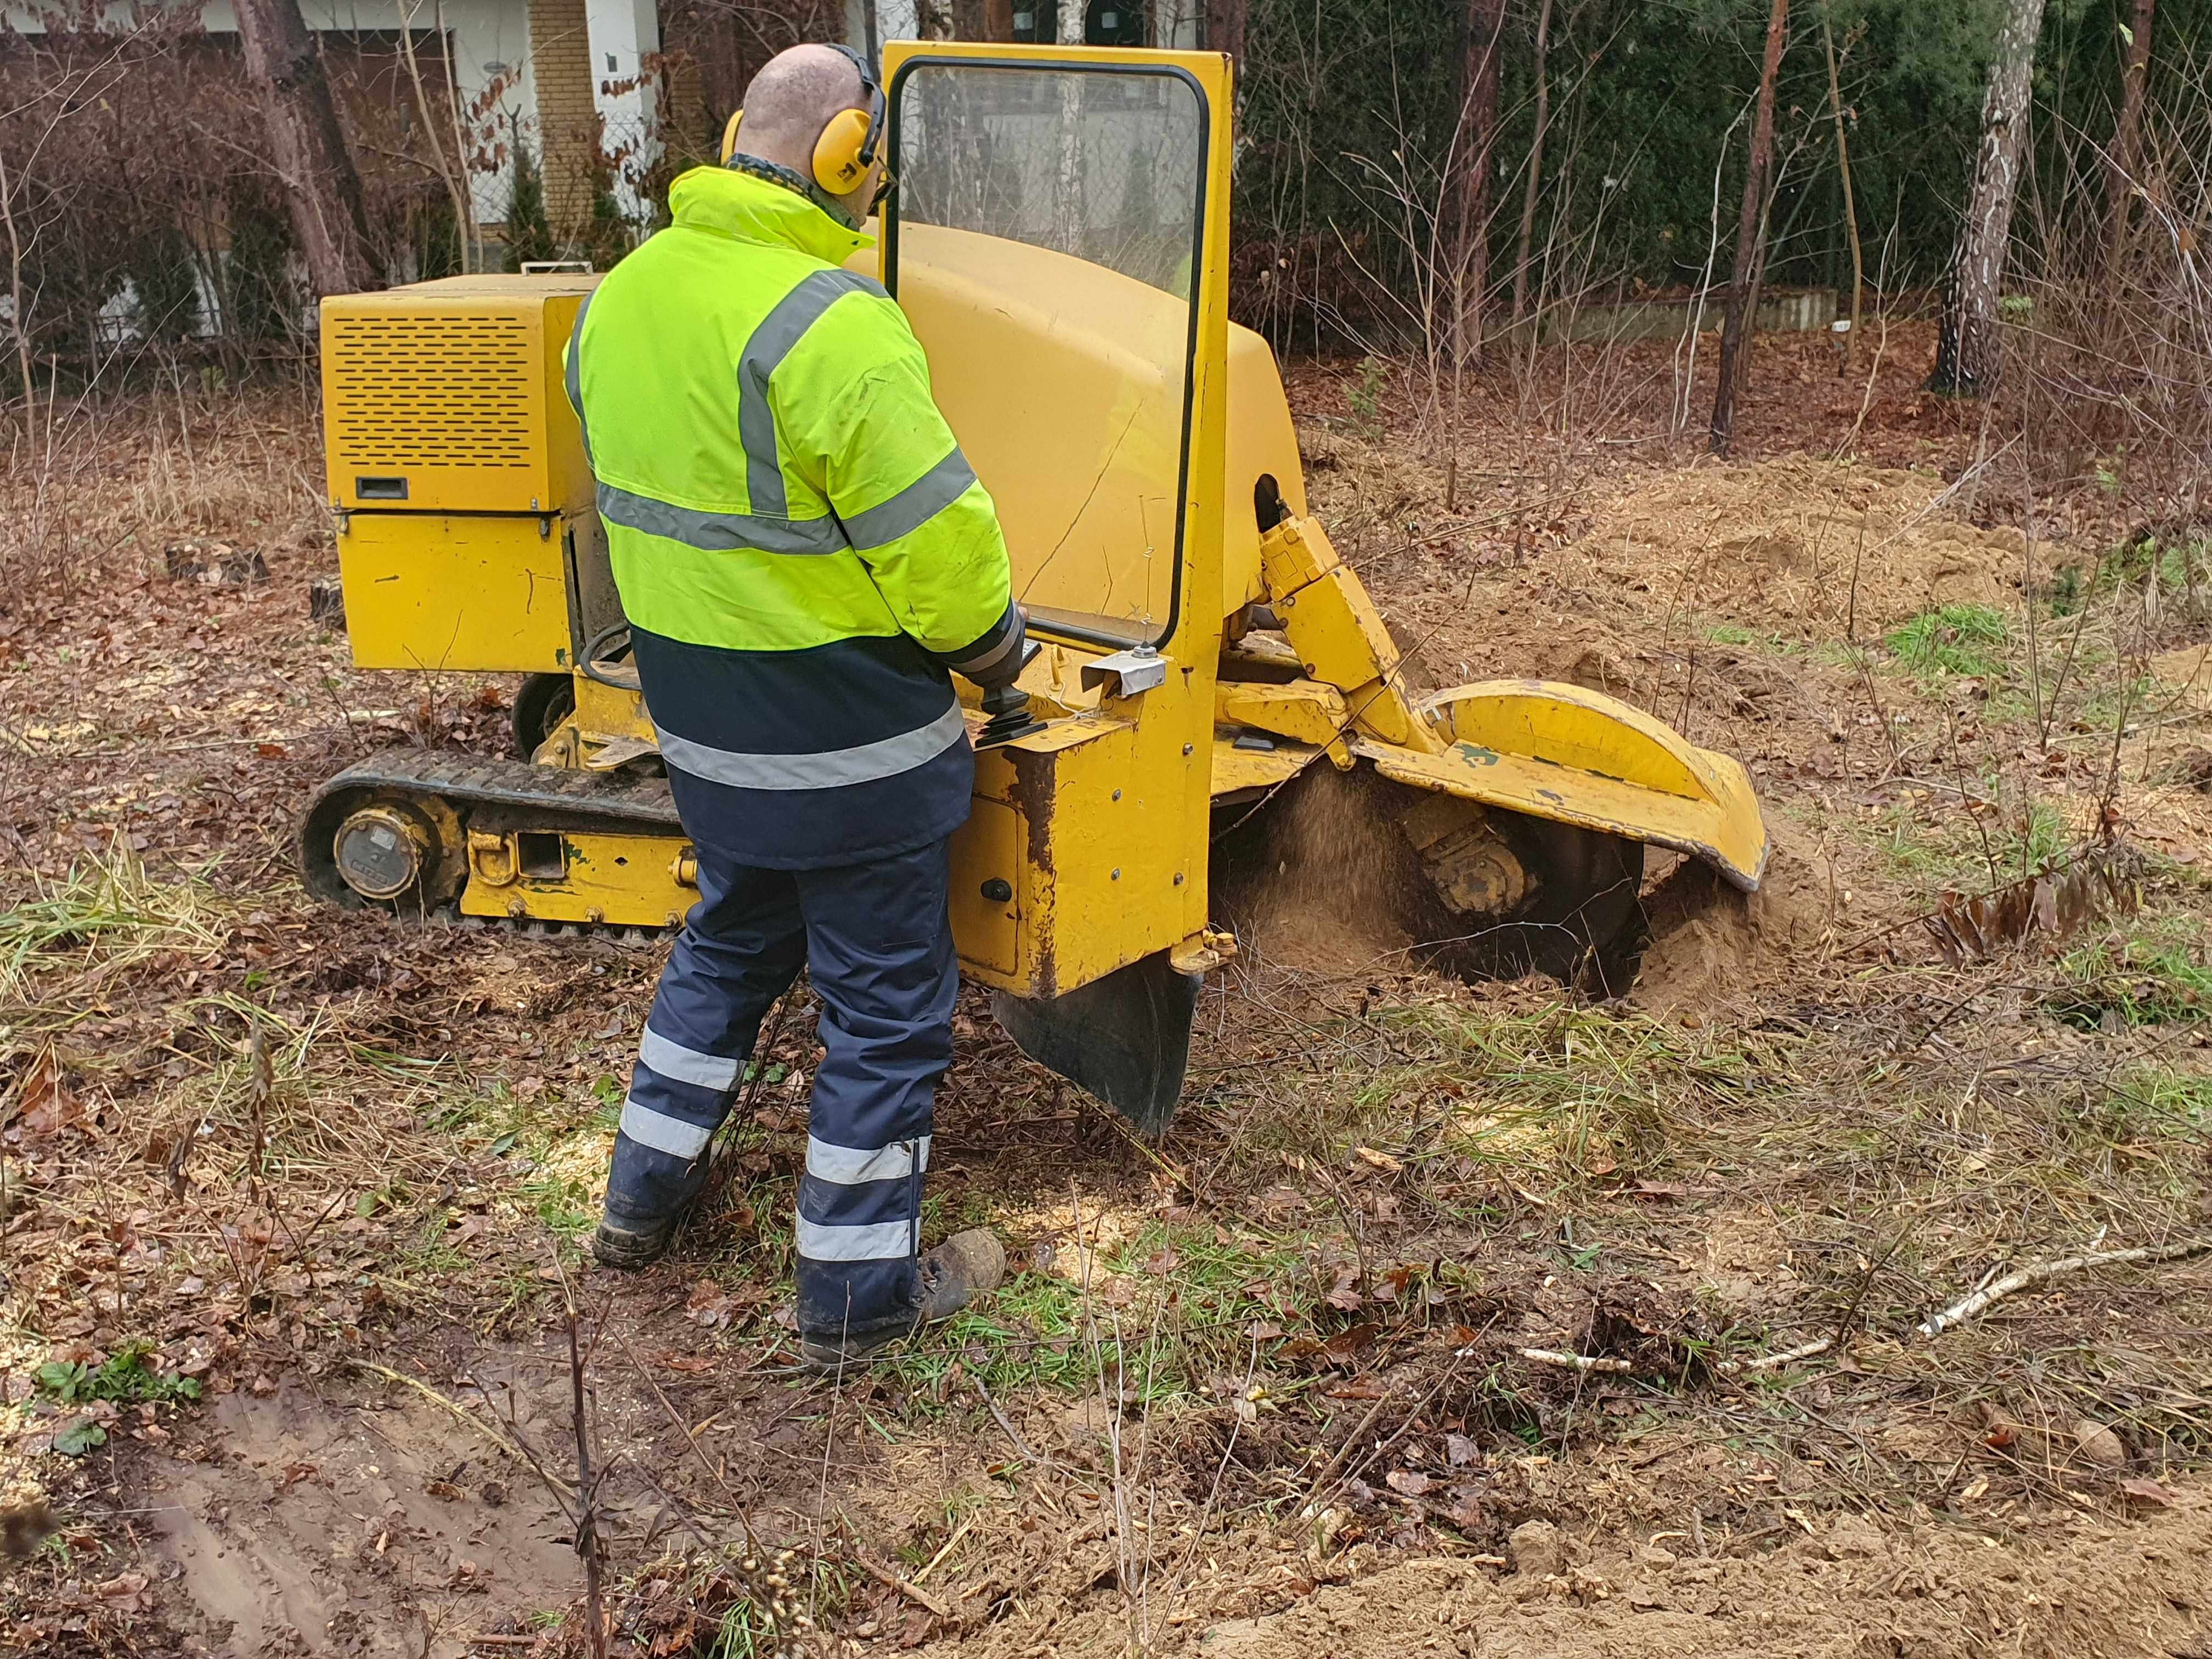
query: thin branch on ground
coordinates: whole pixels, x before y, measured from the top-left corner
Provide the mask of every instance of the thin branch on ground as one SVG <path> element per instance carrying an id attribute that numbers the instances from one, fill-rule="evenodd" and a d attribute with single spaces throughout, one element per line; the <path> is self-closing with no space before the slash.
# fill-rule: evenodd
<path id="1" fill-rule="evenodd" d="M 2156 1246 L 2082 1255 L 2033 1264 L 1998 1279 L 1929 1316 L 1916 1328 L 1930 1339 L 1978 1315 L 1993 1304 L 2016 1292 L 2056 1277 L 2103 1266 L 2163 1263 L 2212 1253 L 2212 1237 Z"/>

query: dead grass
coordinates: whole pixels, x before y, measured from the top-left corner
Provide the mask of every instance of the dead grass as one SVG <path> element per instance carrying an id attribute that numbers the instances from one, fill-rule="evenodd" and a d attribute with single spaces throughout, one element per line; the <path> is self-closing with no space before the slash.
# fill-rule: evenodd
<path id="1" fill-rule="evenodd" d="M 1174 1649 L 1208 1620 L 1281 1607 L 1390 1562 L 1498 1552 L 1522 1521 L 1699 1534 L 1717 1553 L 1755 1552 L 1844 1510 L 2029 1534 L 2060 1510 L 2119 1522 L 2128 1480 L 2166 1479 L 2212 1459 L 2212 1263 L 2100 1271 L 2023 1293 L 1933 1342 L 1911 1327 L 2008 1264 L 2202 1233 L 2211 1096 L 2198 791 L 2180 757 L 2202 731 L 2129 690 L 2144 650 L 2192 627 L 2143 596 L 2160 564 L 2101 586 L 2090 538 L 2073 592 L 1998 590 L 2018 555 L 1998 525 L 1964 526 L 1933 477 L 1799 461 L 1680 473 L 1613 465 L 1446 516 L 1426 464 L 1337 432 L 1314 441 L 1317 492 L 1397 623 L 1449 669 L 1595 677 L 1750 760 L 1783 843 L 1766 896 L 1749 911 L 1672 877 L 1652 887 L 1663 926 L 1636 1003 L 1591 1007 L 1543 985 L 1465 988 L 1381 963 L 1349 979 L 1255 963 L 1207 988 L 1185 1111 L 1163 1145 L 1146 1147 L 1019 1057 L 970 1003 L 939 1115 L 928 1226 L 994 1225 L 1020 1269 L 1001 1295 L 839 1390 L 790 1377 L 781 1308 L 813 1034 L 799 1008 L 732 1143 L 733 1182 L 667 1266 L 638 1279 L 580 1281 L 623 1629 L 699 1654 L 761 1646 L 759 1588 L 723 1559 L 744 1530 L 799 1549 L 813 1618 L 856 1641 L 957 1636 L 978 1650 Z M 128 410 L 67 483 L 69 524 L 9 556 L 49 562 L 114 538 L 127 589 L 13 589 L 0 614 L 0 834 L 21 850 L 0 913 L 0 1184 L 8 1261 L 0 1325 L 9 1372 L 148 1341 L 153 1372 L 204 1378 L 207 1401 L 118 1422 L 98 1468 L 39 1449 L 67 1420 L 15 1384 L 5 1411 L 17 1468 L 52 1492 L 68 1551 L 0 1595 L 25 1644 L 143 1560 L 106 1495 L 233 1455 L 240 1408 L 313 1384 L 312 1421 L 426 1389 L 484 1426 L 514 1412 L 541 1449 L 568 1434 L 562 1308 L 657 957 L 605 943 L 394 930 L 308 908 L 288 871 L 289 814 L 361 740 L 489 741 L 499 699 L 448 685 L 413 720 L 304 619 L 304 582 L 325 571 L 304 405 L 189 394 Z M 1912 922 L 1942 891 L 2039 866 L 2111 827 L 2148 851 L 2140 910 L 1957 967 Z M 580 1653 L 580 1577 L 566 1566 L 452 1606 Z M 234 591 L 166 580 L 159 547 L 188 533 L 269 550 L 271 586 Z M 1854 621 L 1835 584 L 1863 526 L 1903 550 Z M 109 1652 L 191 1626 L 189 1595 L 123 1613 L 102 1601 Z M 1936 415 L 1897 416 L 1872 449 L 1956 459 Z M 1632 1358 L 1638 1374 L 1577 1375 L 1526 1359 L 1530 1346 Z M 1766 1374 L 1722 1366 L 1828 1334 L 1831 1352 Z M 2124 1468 L 2082 1462 L 2081 1421 L 2119 1434 Z M 405 1597 L 365 1568 L 349 1591 L 398 1620 Z M 920 1586 L 952 1620 L 860 1565 L 863 1554 Z M 1961 549 L 1970 593 L 1928 574 Z"/>
<path id="2" fill-rule="evenodd" d="M 194 378 L 158 392 L 126 397 L 85 394 L 38 408 L 27 420 L 20 407 L 8 423 L 7 464 L 0 482 L 0 572 L 18 592 L 52 582 L 112 584 L 119 573 L 143 575 L 158 568 L 166 543 L 194 537 L 261 546 L 325 534 L 318 409 L 310 387 L 273 382 L 241 393 Z"/>

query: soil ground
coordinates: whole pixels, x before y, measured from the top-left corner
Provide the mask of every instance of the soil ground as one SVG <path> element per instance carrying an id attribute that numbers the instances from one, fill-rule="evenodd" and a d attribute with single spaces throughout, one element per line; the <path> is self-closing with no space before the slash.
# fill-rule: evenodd
<path id="1" fill-rule="evenodd" d="M 1847 381 L 1819 340 L 1761 342 L 1736 459 L 1717 463 L 1668 439 L 1669 363 L 1655 349 L 1502 375 L 1452 452 L 1421 421 L 1413 368 L 1299 365 L 1291 376 L 1314 506 L 1432 685 L 1537 673 L 1609 690 L 1750 766 L 1775 842 L 1755 897 L 1671 858 L 1647 868 L 1648 950 L 1629 994 L 1601 1003 L 1548 981 L 1468 986 L 1425 971 L 1413 940 L 1290 921 L 1255 930 L 1201 999 L 1188 1093 L 1165 1140 L 1150 1146 L 1018 1054 L 971 998 L 939 1115 L 927 1231 L 993 1224 L 1018 1269 L 1000 1295 L 868 1376 L 816 1382 L 790 1370 L 788 1212 L 815 1045 L 803 996 L 770 1027 L 718 1198 L 660 1267 L 618 1279 L 580 1251 L 661 943 L 410 927 L 312 905 L 293 875 L 292 823 L 318 781 L 380 744 L 502 750 L 511 682 L 358 674 L 308 591 L 333 574 L 310 398 L 277 386 L 63 409 L 61 442 L 12 455 L 0 642 L 0 1358 L 6 1379 L 1 1644 L 38 1654 L 434 1655 L 588 1652 L 582 1488 L 618 1652 L 1054 1654 L 2212 1655 L 2212 1254 L 2204 862 L 2211 824 L 2206 543 L 2111 457 L 2025 493 L 2012 434 L 1914 392 L 1926 331 L 1900 324 Z M 1929 1338 L 1929 1314 L 2029 1263 L 2130 1248 L 2162 1256 L 2068 1270 Z"/>

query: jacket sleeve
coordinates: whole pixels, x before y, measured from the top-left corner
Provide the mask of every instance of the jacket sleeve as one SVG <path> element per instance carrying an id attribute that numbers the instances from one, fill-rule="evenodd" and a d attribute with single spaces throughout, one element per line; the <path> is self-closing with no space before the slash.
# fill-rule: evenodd
<path id="1" fill-rule="evenodd" d="M 1025 633 L 1012 597 L 1007 549 L 992 499 L 963 455 L 931 392 L 926 355 L 891 301 L 874 300 L 884 313 L 867 314 L 869 301 L 857 297 L 837 309 L 857 311 L 858 352 L 824 352 L 815 369 L 820 374 L 839 358 L 866 365 L 807 399 L 808 445 L 821 457 L 823 493 L 902 629 L 945 666 L 987 688 L 1010 682 L 1020 671 Z"/>

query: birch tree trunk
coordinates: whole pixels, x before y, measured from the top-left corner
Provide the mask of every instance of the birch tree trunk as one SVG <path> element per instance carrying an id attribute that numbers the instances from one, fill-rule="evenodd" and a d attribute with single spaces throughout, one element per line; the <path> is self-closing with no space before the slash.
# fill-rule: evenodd
<path id="1" fill-rule="evenodd" d="M 1937 358 L 1927 387 L 1941 394 L 1984 397 L 1995 387 L 2000 364 L 1999 290 L 2009 240 L 2009 222 L 2021 173 L 2027 132 L 2033 67 L 2045 9 L 2045 0 L 2008 0 L 1990 69 L 1980 141 L 1939 331 Z"/>
<path id="2" fill-rule="evenodd" d="M 2136 156 L 2155 20 L 2156 0 L 2134 0 L 2132 26 L 2127 39 L 2118 112 L 2106 167 L 2107 224 L 2105 251 L 2108 269 L 2117 265 L 2124 249 L 2129 227 L 2130 202 L 2136 185 Z"/>
<path id="3" fill-rule="evenodd" d="M 270 148 L 295 238 L 318 296 L 358 291 L 377 284 L 366 223 L 361 182 L 345 143 L 324 66 L 295 0 L 236 0 L 235 13 L 246 70 L 263 112 Z"/>
<path id="4" fill-rule="evenodd" d="M 1711 453 L 1725 456 L 1732 441 L 1738 362 L 1749 319 L 1747 314 L 1756 269 L 1773 142 L 1776 86 L 1787 32 L 1789 0 L 1771 0 L 1758 97 L 1717 368 L 1718 379 L 1709 437 Z"/>

